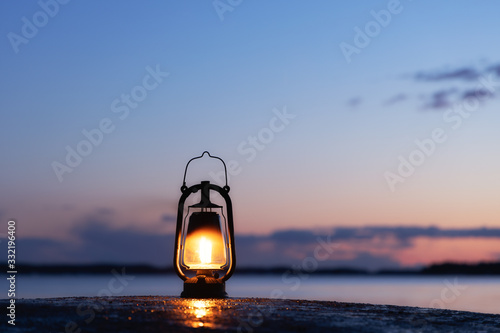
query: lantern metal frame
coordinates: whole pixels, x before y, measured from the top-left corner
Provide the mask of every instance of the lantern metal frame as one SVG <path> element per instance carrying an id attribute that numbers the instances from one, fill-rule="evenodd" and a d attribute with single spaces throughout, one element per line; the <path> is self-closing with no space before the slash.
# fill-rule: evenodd
<path id="1" fill-rule="evenodd" d="M 236 262 L 233 215 L 232 203 L 228 194 L 230 190 L 228 184 L 226 163 L 220 157 L 212 156 L 208 151 L 204 151 L 200 156 L 190 159 L 185 168 L 183 183 L 181 190 L 182 194 L 179 200 L 176 231 L 173 265 L 177 274 L 184 282 L 184 289 L 180 297 L 207 298 L 223 298 L 228 296 L 225 290 L 225 283 L 234 273 Z M 210 191 L 215 191 L 224 199 L 226 211 L 227 219 L 224 226 L 227 233 L 228 261 L 227 271 L 222 277 L 218 277 L 218 272 L 213 276 L 211 270 L 205 270 L 197 272 L 197 276 L 191 278 L 186 275 L 181 267 L 181 258 L 183 247 L 182 241 L 184 218 L 185 201 L 190 195 L 198 192 L 201 191 L 201 202 L 197 206 L 205 204 L 211 205 L 209 197 Z M 186 177 L 189 164 L 194 160 L 201 158 L 206 154 L 211 158 L 220 160 L 224 166 L 225 178 L 225 186 L 221 187 L 206 181 L 187 187 L 186 184 Z"/>

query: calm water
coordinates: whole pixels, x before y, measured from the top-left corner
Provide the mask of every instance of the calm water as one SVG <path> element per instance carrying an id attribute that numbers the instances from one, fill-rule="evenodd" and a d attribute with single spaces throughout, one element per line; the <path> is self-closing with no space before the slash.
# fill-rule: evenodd
<path id="1" fill-rule="evenodd" d="M 258 297 L 339 301 L 440 308 L 500 314 L 500 277 L 462 277 L 458 276 L 426 277 L 340 276 L 290 276 L 274 275 L 256 276 L 233 276 L 227 283 L 226 288 L 230 297 Z M 182 288 L 182 281 L 174 275 L 138 275 L 121 283 L 110 275 L 37 275 L 17 276 L 17 298 L 39 298 L 73 296 L 122 295 L 179 295 Z M 0 285 L 1 290 L 9 290 L 4 280 Z"/>

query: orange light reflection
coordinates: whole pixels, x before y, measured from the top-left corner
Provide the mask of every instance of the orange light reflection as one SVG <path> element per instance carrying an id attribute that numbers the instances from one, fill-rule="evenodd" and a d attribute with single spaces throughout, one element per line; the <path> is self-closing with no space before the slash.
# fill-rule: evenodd
<path id="1" fill-rule="evenodd" d="M 210 320 L 212 313 L 212 308 L 210 305 L 209 301 L 205 300 L 187 300 L 188 308 L 188 314 L 192 315 L 192 319 L 188 317 L 187 322 L 188 326 L 195 328 L 204 327 L 210 328 L 214 325 Z"/>

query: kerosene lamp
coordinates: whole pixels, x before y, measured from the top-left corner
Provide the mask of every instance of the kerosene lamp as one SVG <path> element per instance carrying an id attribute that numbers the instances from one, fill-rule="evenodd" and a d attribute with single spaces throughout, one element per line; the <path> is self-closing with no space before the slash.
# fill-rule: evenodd
<path id="1" fill-rule="evenodd" d="M 224 160 L 205 151 L 201 155 L 189 160 L 185 169 L 183 183 L 181 190 L 182 194 L 179 201 L 178 208 L 174 255 L 173 263 L 177 274 L 185 283 L 180 297 L 205 298 L 223 298 L 228 296 L 225 290 L 225 281 L 229 279 L 235 270 L 235 251 L 232 203 L 228 194 L 230 189 L 227 183 L 227 169 Z M 206 181 L 187 187 L 186 182 L 186 176 L 189 164 L 194 160 L 201 158 L 206 154 L 211 158 L 220 160 L 224 166 L 225 178 L 225 186 L 221 187 Z M 185 201 L 191 195 L 199 196 L 200 202 L 185 208 Z M 211 201 L 211 193 L 223 199 L 225 205 L 219 205 Z"/>

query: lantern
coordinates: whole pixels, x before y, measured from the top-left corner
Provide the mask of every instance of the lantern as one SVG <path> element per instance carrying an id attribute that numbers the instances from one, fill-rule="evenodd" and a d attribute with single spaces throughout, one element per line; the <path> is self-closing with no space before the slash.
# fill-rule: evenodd
<path id="1" fill-rule="evenodd" d="M 183 184 L 181 188 L 182 195 L 179 201 L 178 210 L 173 264 L 177 274 L 185 283 L 180 297 L 207 298 L 220 298 L 227 297 L 225 290 L 225 281 L 229 279 L 235 270 L 235 259 L 234 232 L 231 200 L 228 194 L 230 189 L 227 183 L 227 169 L 223 160 L 205 151 L 202 155 L 189 160 L 185 169 Z M 196 159 L 202 158 L 206 154 L 212 158 L 220 160 L 224 166 L 226 186 L 221 187 L 206 181 L 187 187 L 186 182 L 186 176 L 189 164 Z M 185 208 L 185 201 L 191 195 L 199 195 L 200 201 Z M 211 194 L 218 195 L 219 199 L 223 199 L 224 206 L 211 202 Z"/>

